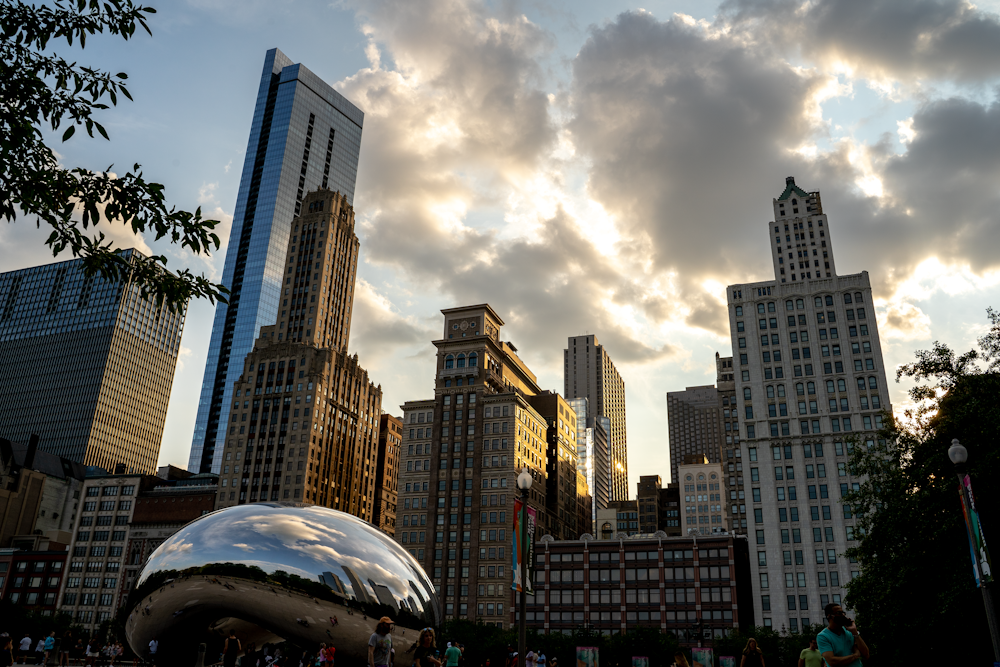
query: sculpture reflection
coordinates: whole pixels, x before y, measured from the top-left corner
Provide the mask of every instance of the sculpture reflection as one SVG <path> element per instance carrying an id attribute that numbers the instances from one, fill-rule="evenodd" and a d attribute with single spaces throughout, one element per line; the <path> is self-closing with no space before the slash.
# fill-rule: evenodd
<path id="1" fill-rule="evenodd" d="M 403 653 L 416 637 L 415 629 L 439 624 L 439 606 L 432 583 L 416 561 L 387 535 L 353 515 L 317 506 L 280 503 L 259 503 L 226 508 L 193 521 L 164 542 L 148 559 L 130 596 L 126 635 L 137 655 L 147 656 L 149 640 L 159 638 L 161 654 L 174 648 L 188 649 L 213 636 L 222 637 L 235 629 L 243 643 L 287 640 L 311 650 L 321 642 L 334 643 L 338 657 L 366 658 L 368 639 L 381 615 L 395 620 L 396 665 L 412 660 Z"/>

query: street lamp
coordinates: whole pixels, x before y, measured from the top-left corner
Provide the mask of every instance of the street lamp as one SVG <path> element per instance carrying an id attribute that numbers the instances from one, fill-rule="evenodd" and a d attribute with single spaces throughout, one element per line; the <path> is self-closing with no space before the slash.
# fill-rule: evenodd
<path id="1" fill-rule="evenodd" d="M 521 586 L 519 604 L 519 636 L 518 661 L 521 667 L 526 667 L 526 599 L 527 577 L 527 558 L 528 554 L 527 545 L 527 503 L 528 495 L 533 479 L 526 467 L 517 477 L 516 483 L 521 495 L 521 510 L 523 514 L 519 519 L 519 525 L 521 530 L 520 541 L 520 576 Z"/>
<path id="2" fill-rule="evenodd" d="M 983 569 L 981 559 L 981 551 L 978 547 L 980 541 L 979 536 L 970 531 L 978 529 L 970 523 L 974 509 L 969 487 L 966 486 L 966 464 L 968 457 L 968 452 L 958 439 L 953 439 L 948 451 L 949 458 L 955 467 L 960 486 L 963 505 L 970 542 L 972 546 L 974 565 L 982 594 L 996 662 L 1000 662 L 1000 634 L 990 592 L 983 575 Z M 978 531 L 983 530 L 979 524 Z"/>

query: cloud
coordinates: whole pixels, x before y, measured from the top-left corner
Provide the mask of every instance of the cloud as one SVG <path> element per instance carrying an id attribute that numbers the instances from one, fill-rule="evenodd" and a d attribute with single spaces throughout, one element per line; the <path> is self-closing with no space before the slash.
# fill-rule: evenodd
<path id="1" fill-rule="evenodd" d="M 830 70 L 844 71 L 860 78 L 898 80 L 933 78 L 960 81 L 988 80 L 1000 74 L 1000 20 L 996 14 L 984 12 L 965 0 L 837 0 L 815 1 L 779 0 L 728 0 L 721 5 L 719 21 L 759 43 L 787 49 L 790 55 L 799 55 Z"/>
<path id="2" fill-rule="evenodd" d="M 909 303 L 903 302 L 888 304 L 884 311 L 878 312 L 878 325 L 880 337 L 884 339 L 915 340 L 927 340 L 931 338 L 930 319 L 919 307 Z"/>

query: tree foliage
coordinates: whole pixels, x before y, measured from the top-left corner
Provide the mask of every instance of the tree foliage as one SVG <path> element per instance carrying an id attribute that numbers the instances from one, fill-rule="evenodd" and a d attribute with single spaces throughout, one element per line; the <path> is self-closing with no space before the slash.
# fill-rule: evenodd
<path id="1" fill-rule="evenodd" d="M 994 479 L 1000 460 L 1000 403 L 996 400 L 1000 393 L 1000 314 L 987 309 L 991 327 L 975 349 L 959 355 L 941 342 L 916 353 L 916 361 L 899 367 L 896 378 L 911 378 L 919 383 L 909 392 L 916 405 L 902 420 L 886 419 L 886 428 L 873 443 L 856 443 L 851 461 L 852 474 L 864 477 L 859 489 L 843 500 L 854 508 L 862 538 L 846 555 L 860 563 L 860 576 L 848 583 L 847 603 L 857 611 L 858 622 L 880 664 L 907 664 L 918 654 L 920 662 L 952 662 L 960 655 L 971 663 L 992 661 L 992 648 L 980 592 L 975 586 L 969 545 L 963 521 L 956 472 L 946 452 L 954 437 L 969 450 L 968 468 L 987 541 L 1000 539 L 1000 499 Z"/>
<path id="2" fill-rule="evenodd" d="M 106 236 L 94 228 L 102 219 L 130 227 L 134 234 L 148 231 L 199 254 L 218 249 L 220 242 L 214 230 L 220 221 L 203 219 L 200 208 L 192 213 L 168 206 L 162 184 L 147 181 L 138 163 L 125 175 L 93 171 L 82 167 L 64 168 L 45 139 L 43 126 L 62 131 L 62 142 L 69 140 L 80 126 L 93 138 L 95 131 L 107 140 L 108 132 L 95 118 L 97 112 L 117 104 L 119 96 L 132 99 L 125 85 L 126 73 L 113 74 L 66 60 L 53 52 L 53 43 L 64 40 L 67 47 L 85 47 L 88 36 L 106 33 L 130 40 L 139 26 L 151 35 L 146 17 L 156 11 L 127 0 L 55 0 L 39 7 L 15 0 L 0 0 L 0 100 L 0 216 L 13 223 L 20 213 L 52 228 L 46 243 L 56 255 L 66 250 L 83 259 L 85 272 L 119 282 L 129 280 L 141 288 L 143 296 L 176 310 L 194 296 L 224 301 L 229 290 L 185 269 L 173 274 L 166 271 L 164 255 L 130 261 L 118 253 Z"/>

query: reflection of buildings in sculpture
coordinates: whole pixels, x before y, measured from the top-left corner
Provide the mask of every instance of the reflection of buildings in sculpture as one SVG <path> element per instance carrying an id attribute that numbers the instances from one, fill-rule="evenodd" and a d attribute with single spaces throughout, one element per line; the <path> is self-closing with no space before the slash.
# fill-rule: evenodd
<path id="1" fill-rule="evenodd" d="M 344 597 L 347 597 L 346 590 L 340 578 L 336 574 L 328 571 L 322 573 L 319 577 L 320 582 L 332 589 L 336 593 Z"/>
<path id="2" fill-rule="evenodd" d="M 380 604 L 391 607 L 398 612 L 399 607 L 390 590 L 387 586 L 375 583 L 371 578 L 368 582 L 372 588 Z"/>
<path id="3" fill-rule="evenodd" d="M 351 582 L 354 598 L 359 602 L 366 604 L 374 604 L 375 601 L 366 589 L 361 579 L 347 566 L 342 566 L 343 571 Z"/>

